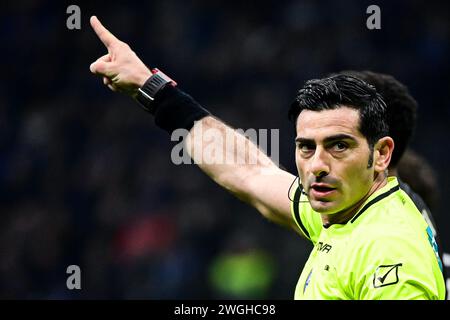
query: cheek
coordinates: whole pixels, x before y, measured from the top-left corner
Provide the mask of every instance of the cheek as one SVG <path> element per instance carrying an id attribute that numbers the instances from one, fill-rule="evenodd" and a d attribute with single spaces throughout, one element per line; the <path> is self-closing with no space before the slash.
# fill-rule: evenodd
<path id="1" fill-rule="evenodd" d="M 358 199 L 364 196 L 369 190 L 371 186 L 372 178 L 371 180 L 370 170 L 365 167 L 361 167 L 359 172 L 353 172 L 351 177 L 347 186 L 352 199 Z"/>
<path id="2" fill-rule="evenodd" d="M 355 193 L 364 192 L 362 186 L 367 186 L 371 180 L 371 170 L 367 168 L 367 163 L 363 162 L 358 162 L 347 167 L 344 174 L 344 178 L 346 182 L 347 187 Z"/>
<path id="3" fill-rule="evenodd" d="M 297 151 L 295 156 L 296 164 L 297 171 L 301 179 L 303 180 L 304 176 L 304 172 L 305 162 L 304 160 L 301 160 L 300 156 L 299 158 Z"/>
<path id="4" fill-rule="evenodd" d="M 300 157 L 299 157 L 297 149 L 296 148 L 295 155 L 295 161 L 296 167 L 298 172 L 300 172 L 301 165 L 300 162 Z"/>

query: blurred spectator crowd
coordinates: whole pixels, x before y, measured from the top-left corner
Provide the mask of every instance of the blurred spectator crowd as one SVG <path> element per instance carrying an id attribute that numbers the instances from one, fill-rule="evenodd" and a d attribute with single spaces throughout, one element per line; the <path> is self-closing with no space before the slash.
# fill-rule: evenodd
<path id="1" fill-rule="evenodd" d="M 2 78 L 0 95 L 0 298 L 32 299 L 166 299 L 254 298 L 292 299 L 298 275 L 312 247 L 292 232 L 267 222 L 253 209 L 240 202 L 214 184 L 194 165 L 177 166 L 171 163 L 170 152 L 174 144 L 166 133 L 156 128 L 151 117 L 129 98 L 109 91 L 89 70 L 90 63 L 107 52 L 88 25 L 88 17 L 94 13 L 118 37 L 129 44 L 149 67 L 158 67 L 177 80 L 180 86 L 216 115 L 237 128 L 280 128 L 280 163 L 294 174 L 294 126 L 286 120 L 289 103 L 305 80 L 345 69 L 368 69 L 392 74 L 407 85 L 419 103 L 419 121 L 413 145 L 437 170 L 442 195 L 450 192 L 448 130 L 450 91 L 450 33 L 449 4 L 418 1 L 378 1 L 382 14 L 382 29 L 371 31 L 366 28 L 366 9 L 369 4 L 362 1 L 261 1 L 249 2 L 168 0 L 164 1 L 131 1 L 103 6 L 95 3 L 81 4 L 82 30 L 66 29 L 66 5 L 43 1 L 21 1 L 2 4 L 0 19 Z M 82 272 L 82 290 L 66 289 L 66 267 L 79 264 Z M 433 213 L 442 231 L 447 230 L 450 220 L 441 207 Z M 450 235 L 442 234 L 443 242 L 450 248 Z"/>

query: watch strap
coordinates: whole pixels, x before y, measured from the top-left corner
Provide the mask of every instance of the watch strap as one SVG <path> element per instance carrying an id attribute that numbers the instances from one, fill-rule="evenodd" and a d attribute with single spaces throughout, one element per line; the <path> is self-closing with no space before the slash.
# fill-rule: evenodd
<path id="1" fill-rule="evenodd" d="M 145 110 L 153 114 L 155 113 L 154 106 L 153 102 L 157 93 L 168 84 L 176 87 L 177 83 L 164 73 L 156 68 L 151 70 L 153 74 L 149 78 L 144 84 L 141 88 L 138 88 L 138 93 L 136 99 Z"/>

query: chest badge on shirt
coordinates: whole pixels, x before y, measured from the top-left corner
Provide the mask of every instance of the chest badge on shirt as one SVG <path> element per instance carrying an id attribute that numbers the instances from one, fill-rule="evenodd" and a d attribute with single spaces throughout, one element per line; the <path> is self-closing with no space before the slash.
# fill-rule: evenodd
<path id="1" fill-rule="evenodd" d="M 397 264 L 389 265 L 382 265 L 378 266 L 374 274 L 373 283 L 374 288 L 377 288 L 395 284 L 398 283 L 399 279 L 398 272 L 399 268 L 402 266 L 402 262 Z"/>
<path id="2" fill-rule="evenodd" d="M 312 273 L 313 270 L 311 269 L 310 273 L 308 275 L 304 285 L 303 293 L 304 293 L 306 289 L 310 282 Z"/>

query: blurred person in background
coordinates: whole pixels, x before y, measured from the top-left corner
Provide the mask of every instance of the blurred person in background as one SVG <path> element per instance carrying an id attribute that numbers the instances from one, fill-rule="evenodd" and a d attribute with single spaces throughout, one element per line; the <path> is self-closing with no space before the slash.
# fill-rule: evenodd
<path id="1" fill-rule="evenodd" d="M 265 299 L 270 288 L 274 280 L 275 270 L 275 264 L 270 254 L 257 246 L 254 239 L 248 233 L 238 232 L 226 240 L 224 249 L 213 260 L 210 266 L 208 274 L 210 283 L 214 293 L 214 298 L 229 299 Z"/>
<path id="2" fill-rule="evenodd" d="M 191 156 L 201 169 L 213 178 L 216 182 L 256 208 L 268 219 L 291 227 L 314 243 L 315 247 L 298 281 L 295 298 L 304 299 L 444 299 L 445 289 L 439 257 L 435 251 L 435 242 L 430 229 L 406 193 L 401 190 L 395 178 L 387 178 L 387 170 L 395 143 L 387 134 L 384 102 L 374 88 L 358 78 L 343 75 L 307 82 L 291 106 L 290 115 L 297 127 L 297 164 L 303 185 L 289 173 L 280 169 L 260 150 L 239 134 L 216 118 L 189 96 L 177 89 L 174 81 L 158 70 L 149 70 L 128 45 L 116 38 L 93 16 L 90 23 L 109 52 L 91 65 L 91 71 L 102 76 L 104 82 L 111 90 L 123 92 L 137 99 L 147 111 L 155 115 L 156 124 L 170 133 L 180 128 L 188 130 L 186 144 Z M 229 149 L 221 150 L 224 146 L 214 145 L 215 152 L 236 153 L 245 159 L 253 155 L 258 159 L 257 165 L 224 163 L 220 164 L 201 163 L 201 158 L 205 148 L 203 135 L 194 133 L 200 124 L 209 129 L 214 129 L 231 135 L 238 145 L 245 146 L 243 154 L 235 144 Z M 295 180 L 300 184 L 293 194 L 292 209 L 287 193 Z M 406 230 L 396 229 L 396 221 L 409 226 Z M 321 212 L 322 224 L 316 225 L 313 216 L 317 216 Z"/>
<path id="3" fill-rule="evenodd" d="M 439 252 L 443 263 L 444 271 L 444 276 L 446 280 L 447 295 L 447 299 L 450 299 L 450 295 L 448 291 L 450 284 L 450 254 L 445 251 L 439 236 L 438 227 L 433 218 L 430 212 L 437 209 L 440 196 L 440 190 L 435 172 L 427 160 L 412 149 L 408 148 L 400 160 L 397 166 L 397 175 L 404 183 L 405 189 L 421 211 L 424 217 L 427 221 L 436 237 L 437 244 L 439 245 Z M 408 193 L 408 187 L 410 191 Z"/>
<path id="4" fill-rule="evenodd" d="M 424 208 L 432 211 L 437 209 L 440 198 L 438 183 L 436 173 L 429 162 L 415 151 L 408 147 L 400 160 L 396 168 L 396 175 L 400 177 L 405 182 L 421 199 L 416 200 L 419 202 L 424 201 Z M 435 226 L 434 218 L 430 222 Z M 432 218 L 431 213 L 429 218 Z"/>

